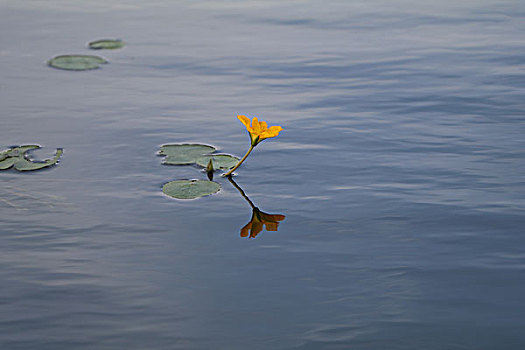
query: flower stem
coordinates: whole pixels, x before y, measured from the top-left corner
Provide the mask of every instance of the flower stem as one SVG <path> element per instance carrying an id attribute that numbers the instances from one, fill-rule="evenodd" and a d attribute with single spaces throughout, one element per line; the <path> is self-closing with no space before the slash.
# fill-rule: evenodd
<path id="1" fill-rule="evenodd" d="M 223 176 L 227 177 L 231 176 L 231 175 L 245 160 L 254 148 L 256 146 L 251 145 L 249 149 L 242 159 L 239 160 L 239 161 L 230 171 L 223 175 Z"/>

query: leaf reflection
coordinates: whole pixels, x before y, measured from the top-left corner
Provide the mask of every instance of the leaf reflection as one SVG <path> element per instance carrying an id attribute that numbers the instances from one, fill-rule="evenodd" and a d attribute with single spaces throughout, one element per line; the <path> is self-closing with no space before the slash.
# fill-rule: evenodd
<path id="1" fill-rule="evenodd" d="M 245 193 L 231 177 L 228 177 L 228 179 L 232 184 L 240 193 L 245 200 L 249 203 L 252 209 L 252 216 L 250 221 L 242 229 L 241 227 L 240 236 L 244 238 L 247 237 L 251 238 L 255 238 L 264 228 L 268 231 L 278 231 L 279 222 L 285 219 L 285 216 L 281 214 L 270 214 L 263 212 L 253 204 L 253 202 L 249 199 Z"/>

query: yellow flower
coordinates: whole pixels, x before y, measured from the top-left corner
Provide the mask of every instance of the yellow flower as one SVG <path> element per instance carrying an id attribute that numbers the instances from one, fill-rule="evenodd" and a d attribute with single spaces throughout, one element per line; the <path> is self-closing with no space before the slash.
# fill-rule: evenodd
<path id="1" fill-rule="evenodd" d="M 238 118 L 245 126 L 250 135 L 252 146 L 256 146 L 257 144 L 265 139 L 274 137 L 278 135 L 283 128 L 280 126 L 272 126 L 268 128 L 267 123 L 263 121 L 258 121 L 257 117 L 254 117 L 250 124 L 250 119 L 243 115 L 237 115 Z"/>
<path id="2" fill-rule="evenodd" d="M 251 146 L 245 155 L 239 161 L 235 166 L 226 173 L 222 175 L 229 178 L 235 170 L 243 163 L 255 147 L 259 143 L 265 139 L 274 137 L 278 135 L 283 128 L 280 126 L 273 126 L 268 129 L 267 123 L 263 121 L 258 121 L 257 117 L 254 117 L 250 124 L 250 118 L 243 115 L 237 115 L 238 119 L 244 124 L 246 128 L 249 133 L 251 140 Z"/>
<path id="3" fill-rule="evenodd" d="M 268 214 L 261 211 L 257 208 L 254 207 L 252 217 L 249 223 L 242 228 L 240 233 L 242 237 L 247 237 L 250 232 L 250 238 L 254 238 L 263 230 L 263 226 L 266 226 L 266 231 L 277 231 L 278 229 L 279 222 L 285 219 L 285 215 L 275 214 Z"/>

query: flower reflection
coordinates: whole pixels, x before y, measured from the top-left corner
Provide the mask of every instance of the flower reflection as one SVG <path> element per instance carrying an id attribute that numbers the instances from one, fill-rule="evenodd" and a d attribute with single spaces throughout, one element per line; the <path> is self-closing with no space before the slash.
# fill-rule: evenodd
<path id="1" fill-rule="evenodd" d="M 252 209 L 252 216 L 250 221 L 242 228 L 240 232 L 240 236 L 244 238 L 247 237 L 251 238 L 255 238 L 264 228 L 268 231 L 278 231 L 279 222 L 285 219 L 285 216 L 281 214 L 270 214 L 263 212 L 253 204 L 253 203 L 247 196 L 244 192 L 230 176 L 228 179 L 236 189 L 240 192 L 242 196 L 250 205 Z"/>
<path id="2" fill-rule="evenodd" d="M 285 216 L 278 214 L 268 214 L 260 211 L 257 207 L 253 208 L 253 213 L 250 222 L 243 227 L 240 232 L 241 237 L 248 237 L 248 233 L 250 238 L 255 238 L 263 229 L 263 225 L 267 231 L 277 231 L 278 229 L 279 221 L 284 220 Z"/>

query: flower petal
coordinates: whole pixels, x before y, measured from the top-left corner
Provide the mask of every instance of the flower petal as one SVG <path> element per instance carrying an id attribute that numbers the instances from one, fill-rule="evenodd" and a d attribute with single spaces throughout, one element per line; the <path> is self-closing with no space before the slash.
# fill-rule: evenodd
<path id="1" fill-rule="evenodd" d="M 237 115 L 238 119 L 245 125 L 246 129 L 250 132 L 252 132 L 252 129 L 250 125 L 250 119 L 247 117 L 243 115 Z"/>
<path id="2" fill-rule="evenodd" d="M 282 132 L 283 128 L 280 126 L 271 126 L 267 131 L 267 133 L 271 135 L 270 137 L 274 137 L 278 135 L 281 130 Z"/>
<path id="3" fill-rule="evenodd" d="M 252 133 L 254 133 L 256 135 L 260 135 L 262 131 L 261 128 L 260 124 L 256 116 L 252 120 Z"/>

